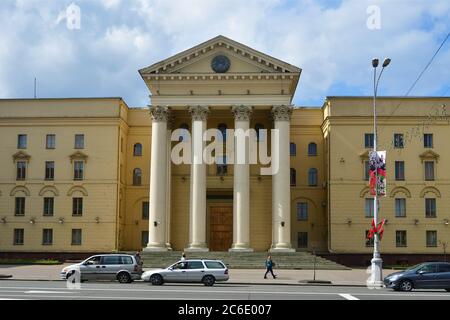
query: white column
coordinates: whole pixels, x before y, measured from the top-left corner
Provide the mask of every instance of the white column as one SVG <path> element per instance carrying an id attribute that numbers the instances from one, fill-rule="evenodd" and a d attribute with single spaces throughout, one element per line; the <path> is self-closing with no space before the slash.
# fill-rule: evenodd
<path id="1" fill-rule="evenodd" d="M 252 107 L 246 106 L 238 106 L 231 108 L 235 118 L 235 148 L 234 171 L 234 185 L 233 208 L 233 243 L 232 248 L 228 251 L 235 252 L 254 252 L 250 247 L 250 214 L 249 210 L 250 192 L 250 177 L 249 154 L 249 143 L 250 139 L 246 136 L 250 126 L 250 120 L 252 112 Z"/>
<path id="2" fill-rule="evenodd" d="M 171 172 L 172 174 L 171 147 L 172 142 L 171 140 L 172 130 L 174 126 L 174 119 L 171 115 L 168 121 L 167 134 L 167 147 L 168 145 L 167 152 L 167 184 L 166 189 L 167 187 L 166 198 L 166 246 L 170 251 L 172 250 L 171 243 L 171 199 L 172 179 Z"/>
<path id="3" fill-rule="evenodd" d="M 203 159 L 203 152 L 205 145 L 203 139 L 203 135 L 206 130 L 207 117 L 209 113 L 209 108 L 204 106 L 189 107 L 189 112 L 192 117 L 192 154 L 191 175 L 190 198 L 190 223 L 189 246 L 184 251 L 196 251 L 205 252 L 209 251 L 206 242 L 206 165 Z"/>
<path id="4" fill-rule="evenodd" d="M 149 242 L 145 251 L 167 251 L 166 240 L 166 210 L 167 203 L 166 199 L 167 173 L 167 124 L 170 114 L 170 110 L 168 107 L 156 106 L 151 106 L 150 110 L 152 122 L 151 166 L 150 193 L 149 232 Z"/>
<path id="5" fill-rule="evenodd" d="M 290 204 L 291 200 L 290 193 L 290 156 L 289 152 L 290 140 L 290 120 L 293 110 L 292 106 L 275 106 L 271 109 L 274 120 L 274 129 L 279 131 L 279 139 L 272 140 L 272 161 L 278 161 L 278 171 L 272 176 L 272 207 L 273 217 L 272 221 L 273 233 L 273 239 L 271 251 L 276 252 L 295 252 L 291 245 L 291 223 L 290 219 L 291 215 Z M 274 154 L 274 150 L 278 150 L 278 154 Z"/>

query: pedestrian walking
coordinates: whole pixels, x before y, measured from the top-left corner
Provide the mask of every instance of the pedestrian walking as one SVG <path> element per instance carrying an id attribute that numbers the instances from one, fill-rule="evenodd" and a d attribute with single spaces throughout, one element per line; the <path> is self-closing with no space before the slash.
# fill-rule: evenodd
<path id="1" fill-rule="evenodd" d="M 264 276 L 264 279 L 267 279 L 267 274 L 270 272 L 274 279 L 278 278 L 277 277 L 273 272 L 273 268 L 275 265 L 275 263 L 273 261 L 271 256 L 270 255 L 267 257 L 266 264 L 266 272 Z"/>

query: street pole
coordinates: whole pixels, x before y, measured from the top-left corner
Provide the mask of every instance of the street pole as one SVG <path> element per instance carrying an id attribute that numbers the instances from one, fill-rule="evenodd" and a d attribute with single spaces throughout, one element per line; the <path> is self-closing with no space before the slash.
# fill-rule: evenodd
<path id="1" fill-rule="evenodd" d="M 374 245 L 373 258 L 371 261 L 371 285 L 375 287 L 383 287 L 382 260 L 380 254 L 380 241 L 379 234 L 375 232 L 374 237 Z M 387 58 L 384 61 L 382 69 L 377 79 L 377 68 L 379 64 L 379 59 L 373 59 L 372 63 L 374 70 L 374 91 L 373 102 L 374 128 L 374 142 L 373 151 L 377 153 L 377 113 L 376 104 L 378 85 L 384 70 L 389 64 L 391 60 Z M 375 185 L 374 208 L 374 222 L 376 228 L 378 224 L 378 169 L 375 165 Z"/>

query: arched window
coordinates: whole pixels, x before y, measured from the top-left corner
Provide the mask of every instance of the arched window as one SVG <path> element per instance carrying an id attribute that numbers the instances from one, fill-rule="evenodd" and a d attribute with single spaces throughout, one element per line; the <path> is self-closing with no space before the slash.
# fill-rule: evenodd
<path id="1" fill-rule="evenodd" d="M 133 172 L 133 185 L 136 186 L 141 186 L 142 182 L 142 170 L 138 168 L 135 168 Z"/>
<path id="2" fill-rule="evenodd" d="M 311 168 L 308 173 L 308 182 L 309 186 L 317 186 L 318 184 L 318 170 L 315 168 Z"/>
<path id="3" fill-rule="evenodd" d="M 182 123 L 184 124 L 181 124 L 179 129 L 182 130 L 182 133 L 179 139 L 179 142 L 188 142 L 189 140 L 189 125 L 186 123 Z"/>
<path id="4" fill-rule="evenodd" d="M 264 142 L 265 140 L 265 136 L 264 131 L 260 131 L 264 129 L 265 129 L 264 125 L 260 123 L 258 123 L 255 125 L 255 129 L 257 137 L 257 141 L 260 142 Z"/>
<path id="5" fill-rule="evenodd" d="M 142 156 L 142 144 L 138 143 L 134 145 L 134 150 L 133 154 L 135 157 L 139 157 Z"/>
<path id="6" fill-rule="evenodd" d="M 297 148 L 295 143 L 290 143 L 290 156 L 296 156 L 296 152 Z"/>
<path id="7" fill-rule="evenodd" d="M 308 147 L 308 155 L 311 156 L 317 156 L 317 144 L 315 143 L 310 143 Z"/>
<path id="8" fill-rule="evenodd" d="M 293 168 L 291 168 L 290 171 L 290 185 L 292 186 L 296 186 L 296 170 Z"/>

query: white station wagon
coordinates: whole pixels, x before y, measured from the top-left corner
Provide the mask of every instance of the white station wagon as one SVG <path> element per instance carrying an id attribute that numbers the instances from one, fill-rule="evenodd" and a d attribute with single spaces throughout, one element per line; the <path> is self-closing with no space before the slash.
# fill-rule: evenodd
<path id="1" fill-rule="evenodd" d="M 172 283 L 176 282 L 187 283 L 202 283 L 207 286 L 213 286 L 216 282 L 229 280 L 229 274 L 228 269 L 222 261 L 216 260 L 187 260 L 183 261 L 180 261 L 165 269 L 154 269 L 144 272 L 141 279 L 154 285 L 162 285 L 165 283 Z"/>

